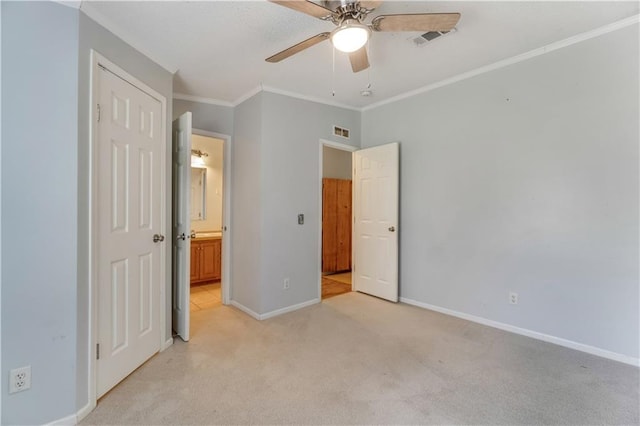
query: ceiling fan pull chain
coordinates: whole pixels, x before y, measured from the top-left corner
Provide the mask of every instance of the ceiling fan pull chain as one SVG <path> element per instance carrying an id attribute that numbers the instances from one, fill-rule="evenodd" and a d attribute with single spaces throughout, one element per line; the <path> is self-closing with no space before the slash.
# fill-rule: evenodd
<path id="1" fill-rule="evenodd" d="M 369 66 L 367 69 L 367 79 L 368 81 L 367 90 L 371 89 L 371 69 Z M 367 41 L 367 46 L 366 48 L 368 52 L 368 57 L 371 58 L 371 53 L 370 40 Z"/>
<path id="2" fill-rule="evenodd" d="M 336 97 L 335 96 L 335 49 L 336 51 L 335 47 L 332 47 L 332 96 Z"/>

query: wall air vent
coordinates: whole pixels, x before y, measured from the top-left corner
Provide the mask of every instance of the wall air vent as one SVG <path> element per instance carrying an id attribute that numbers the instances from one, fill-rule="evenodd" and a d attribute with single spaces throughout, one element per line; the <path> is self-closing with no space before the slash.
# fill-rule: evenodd
<path id="1" fill-rule="evenodd" d="M 455 32 L 457 30 L 454 28 L 450 31 L 434 31 L 428 32 L 416 37 L 409 39 L 413 41 L 414 45 L 418 46 L 422 46 L 436 39 L 449 33 Z"/>
<path id="2" fill-rule="evenodd" d="M 350 138 L 350 133 L 349 129 L 342 128 L 334 125 L 333 130 L 333 134 L 336 136 L 342 137 L 348 139 Z"/>

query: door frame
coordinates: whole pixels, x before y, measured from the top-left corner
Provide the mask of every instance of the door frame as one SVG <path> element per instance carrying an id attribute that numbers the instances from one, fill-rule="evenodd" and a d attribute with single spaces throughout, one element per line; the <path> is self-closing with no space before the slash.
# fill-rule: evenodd
<path id="1" fill-rule="evenodd" d="M 222 302 L 225 306 L 230 304 L 232 292 L 231 283 L 231 238 L 232 234 L 231 211 L 231 165 L 232 153 L 231 136 L 219 133 L 204 130 L 192 127 L 192 134 L 223 140 L 223 178 L 222 221 L 222 230 L 223 240 L 221 256 L 221 290 Z"/>
<path id="2" fill-rule="evenodd" d="M 322 204 L 323 194 L 322 188 L 323 182 L 323 167 L 324 159 L 323 150 L 324 146 L 352 153 L 362 148 L 337 142 L 330 141 L 323 139 L 319 139 L 319 178 L 318 182 L 319 192 L 319 216 L 318 249 L 317 275 L 318 279 L 318 299 L 322 301 L 322 244 L 323 216 L 322 212 L 323 202 Z M 354 291 L 354 285 L 352 279 L 352 291 Z M 353 249 L 351 255 L 354 259 Z M 353 174 L 353 167 L 352 169 L 352 176 Z"/>
<path id="3" fill-rule="evenodd" d="M 89 172 L 90 177 L 89 194 L 89 215 L 90 219 L 89 240 L 89 318 L 88 376 L 89 408 L 83 414 L 87 414 L 97 406 L 97 368 L 96 351 L 98 328 L 97 308 L 98 304 L 97 289 L 98 284 L 97 269 L 98 260 L 97 255 L 99 242 L 97 236 L 98 187 L 97 130 L 97 123 L 98 111 L 96 101 L 99 97 L 98 75 L 102 66 L 117 76 L 161 102 L 161 141 L 163 145 L 160 155 L 160 185 L 161 189 L 160 200 L 161 208 L 159 221 L 161 235 L 168 235 L 166 221 L 167 199 L 166 194 L 171 194 L 171 187 L 167 185 L 167 169 L 166 160 L 167 138 L 166 118 L 167 110 L 167 99 L 162 95 L 109 60 L 91 48 L 90 55 L 91 60 L 90 77 L 90 96 L 89 155 L 90 159 Z M 167 309 L 167 285 L 171 283 L 166 267 L 161 267 L 159 282 L 165 285 L 160 285 L 159 318 L 160 340 L 158 344 L 161 352 L 173 344 L 173 338 L 165 339 L 167 329 L 166 325 Z M 166 265 L 166 243 L 160 246 L 160 265 Z"/>

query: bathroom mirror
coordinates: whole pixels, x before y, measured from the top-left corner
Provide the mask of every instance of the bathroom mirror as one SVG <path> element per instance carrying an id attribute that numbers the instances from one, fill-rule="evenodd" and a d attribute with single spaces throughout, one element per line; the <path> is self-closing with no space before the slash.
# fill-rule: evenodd
<path id="1" fill-rule="evenodd" d="M 191 167 L 191 220 L 204 220 L 206 217 L 206 168 L 201 168 Z"/>

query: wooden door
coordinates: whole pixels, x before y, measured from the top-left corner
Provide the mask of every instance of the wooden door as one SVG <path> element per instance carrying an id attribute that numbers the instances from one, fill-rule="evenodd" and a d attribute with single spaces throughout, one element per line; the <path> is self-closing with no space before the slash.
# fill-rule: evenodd
<path id="1" fill-rule="evenodd" d="M 97 142 L 98 210 L 97 214 L 98 266 L 98 327 L 97 340 L 99 351 L 97 363 L 96 392 L 99 398 L 160 349 L 160 324 L 159 315 L 161 286 L 164 286 L 161 258 L 161 203 L 162 162 L 165 146 L 162 124 L 162 107 L 159 101 L 106 69 L 100 68 L 98 75 L 99 104 L 101 114 L 97 129 Z"/>
<path id="2" fill-rule="evenodd" d="M 350 180 L 324 178 L 323 183 L 322 254 L 322 272 L 329 272 L 346 271 L 351 269 L 351 240 L 352 186 Z"/>

